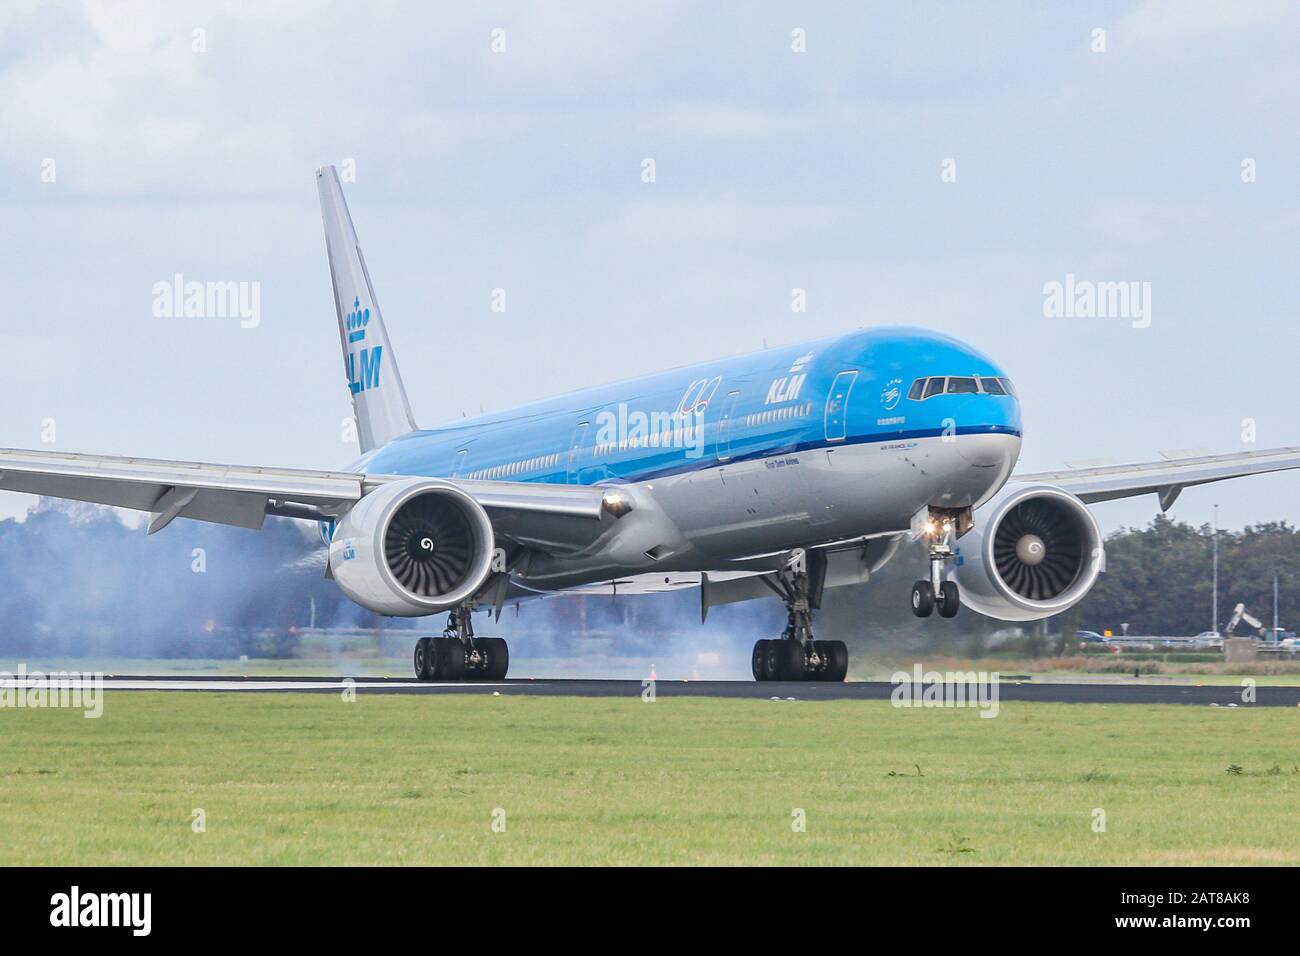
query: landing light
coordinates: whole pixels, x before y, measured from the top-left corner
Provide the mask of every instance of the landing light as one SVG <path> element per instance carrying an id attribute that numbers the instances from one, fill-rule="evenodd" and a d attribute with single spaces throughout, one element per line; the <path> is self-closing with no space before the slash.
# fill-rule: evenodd
<path id="1" fill-rule="evenodd" d="M 946 535 L 951 531 L 951 522 L 946 519 L 940 522 L 930 519 L 924 526 L 924 531 L 927 536 Z"/>
<path id="2" fill-rule="evenodd" d="M 617 519 L 631 511 L 633 506 L 629 497 L 619 491 L 605 491 L 602 500 L 602 508 Z"/>

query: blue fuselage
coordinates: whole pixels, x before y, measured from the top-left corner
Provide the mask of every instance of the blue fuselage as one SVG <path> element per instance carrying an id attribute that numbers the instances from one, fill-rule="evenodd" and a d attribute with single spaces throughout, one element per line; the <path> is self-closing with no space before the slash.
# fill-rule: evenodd
<path id="1" fill-rule="evenodd" d="M 410 434 L 372 452 L 357 464 L 366 473 L 578 484 L 637 482 L 744 461 L 865 443 L 903 443 L 937 436 L 1020 435 L 1021 419 L 1017 399 L 997 382 L 1005 382 L 1005 373 L 984 355 L 955 339 L 923 329 L 888 326 L 696 365 L 599 387 Z M 939 378 L 924 398 L 926 379 Z"/>

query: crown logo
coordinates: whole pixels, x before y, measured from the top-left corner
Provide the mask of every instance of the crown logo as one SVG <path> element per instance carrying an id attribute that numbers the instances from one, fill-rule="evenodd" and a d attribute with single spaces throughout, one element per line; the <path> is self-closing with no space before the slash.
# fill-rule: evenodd
<path id="1" fill-rule="evenodd" d="M 348 343 L 364 340 L 365 336 L 365 328 L 370 320 L 370 311 L 367 307 L 364 311 L 360 307 L 359 297 L 354 299 L 354 310 L 346 316 L 345 323 L 348 334 Z"/>

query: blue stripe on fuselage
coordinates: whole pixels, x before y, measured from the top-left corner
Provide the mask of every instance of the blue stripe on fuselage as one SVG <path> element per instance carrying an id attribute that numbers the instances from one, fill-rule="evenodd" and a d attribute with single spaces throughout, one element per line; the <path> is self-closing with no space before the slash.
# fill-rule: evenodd
<path id="1" fill-rule="evenodd" d="M 1021 434 L 1020 408 L 1015 397 L 982 394 L 940 395 L 918 402 L 906 397 L 913 380 L 928 376 L 1005 376 L 1004 372 L 979 352 L 951 337 L 918 328 L 882 328 L 696 365 L 592 389 L 407 435 L 370 454 L 357 465 L 369 473 L 587 484 L 641 480 L 717 466 L 722 461 L 740 461 L 840 445 L 916 440 L 942 434 Z M 827 410 L 830 393 L 848 391 L 842 414 Z M 850 386 L 840 374 L 857 371 Z"/>

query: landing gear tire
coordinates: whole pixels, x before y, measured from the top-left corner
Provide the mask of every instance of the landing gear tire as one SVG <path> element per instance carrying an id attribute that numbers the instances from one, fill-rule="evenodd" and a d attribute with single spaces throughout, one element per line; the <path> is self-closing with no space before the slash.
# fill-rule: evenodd
<path id="1" fill-rule="evenodd" d="M 751 658 L 751 667 L 755 681 L 821 681 L 842 682 L 846 679 L 849 657 L 847 647 L 843 641 L 813 641 L 812 648 L 815 658 L 807 656 L 804 642 L 784 636 L 777 639 L 761 639 L 755 643 Z"/>
<path id="2" fill-rule="evenodd" d="M 935 607 L 935 596 L 932 584 L 928 581 L 918 580 L 913 587 L 911 597 L 912 609 L 915 616 L 923 618 L 930 616 Z"/>
<path id="3" fill-rule="evenodd" d="M 782 639 L 774 642 L 777 646 L 775 657 L 776 680 L 785 681 L 796 681 L 804 679 L 806 666 L 804 649 L 800 641 L 793 639 Z"/>
<path id="4" fill-rule="evenodd" d="M 833 641 L 830 656 L 827 680 L 835 682 L 844 682 L 847 676 L 849 661 L 849 652 L 844 641 Z"/>
<path id="5" fill-rule="evenodd" d="M 435 679 L 450 681 L 462 680 L 465 676 L 466 664 L 465 646 L 458 638 L 439 638 L 432 642 L 435 649 L 433 657 L 435 662 Z"/>
<path id="6" fill-rule="evenodd" d="M 422 637 L 416 643 L 413 656 L 413 663 L 416 676 L 419 681 L 430 681 L 435 679 L 434 672 L 433 650 L 431 646 L 433 639 L 428 637 Z"/>
<path id="7" fill-rule="evenodd" d="M 951 543 L 953 534 L 960 535 L 971 526 L 972 517 L 968 509 L 956 512 L 931 507 L 927 526 L 927 558 L 929 569 L 928 577 L 915 583 L 912 593 L 912 606 L 914 614 L 919 617 L 928 617 L 937 605 L 941 617 L 954 618 L 960 609 L 958 585 L 946 579 L 946 569 L 949 562 L 957 559 L 957 553 Z"/>
<path id="8" fill-rule="evenodd" d="M 481 674 L 481 679 L 492 681 L 497 681 L 505 679 L 509 665 L 509 654 L 507 642 L 502 638 L 476 638 L 475 642 L 480 652 L 486 655 L 487 662 Z"/>
<path id="9" fill-rule="evenodd" d="M 816 651 L 823 661 L 823 667 L 815 675 L 817 680 L 831 682 L 843 682 L 847 674 L 848 662 L 848 653 L 846 644 L 842 641 L 815 641 L 815 647 Z"/>
<path id="10" fill-rule="evenodd" d="M 784 640 L 778 639 L 766 641 L 766 647 L 764 652 L 763 661 L 765 680 L 770 681 L 780 680 L 779 661 L 778 652 Z"/>
<path id="11" fill-rule="evenodd" d="M 958 612 L 960 605 L 958 586 L 955 581 L 948 580 L 942 582 L 938 599 L 938 608 L 940 616 L 946 618 L 955 617 Z"/>
<path id="12" fill-rule="evenodd" d="M 844 681 L 848 668 L 848 651 L 843 641 L 817 641 L 813 635 L 813 614 L 820 606 L 825 577 L 825 558 L 801 554 L 798 561 L 792 560 L 787 567 L 762 579 L 784 604 L 788 615 L 786 628 L 779 639 L 759 639 L 754 645 L 751 658 L 751 670 L 756 681 Z"/>
<path id="13" fill-rule="evenodd" d="M 417 678 L 422 681 L 503 680 L 508 672 L 509 654 L 507 642 L 503 638 L 475 637 L 471 615 L 472 607 L 460 606 L 451 611 L 441 638 L 421 638 L 415 646 L 414 661 Z"/>

